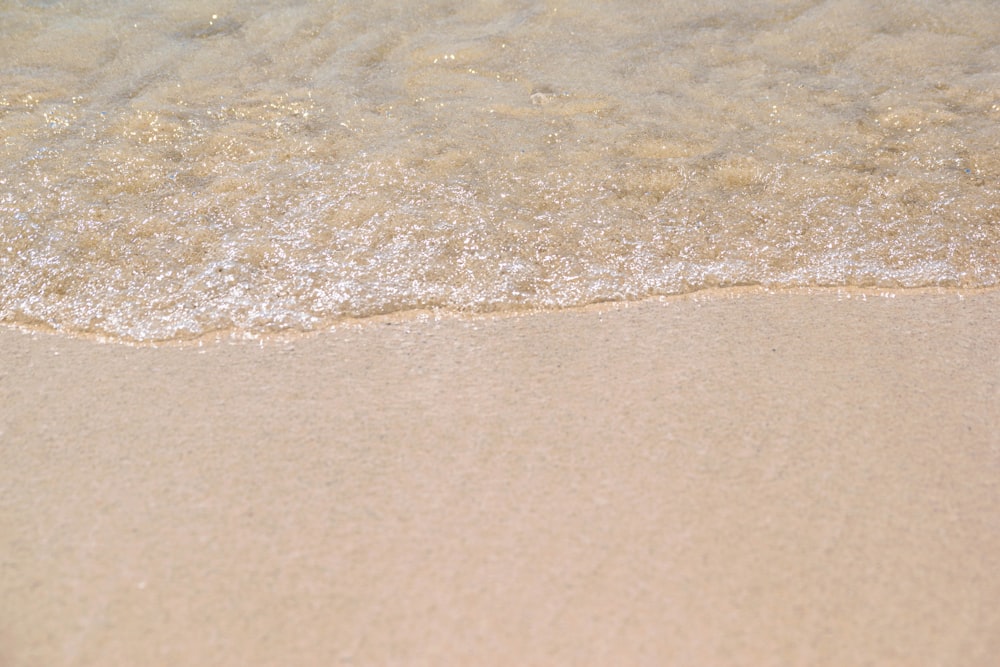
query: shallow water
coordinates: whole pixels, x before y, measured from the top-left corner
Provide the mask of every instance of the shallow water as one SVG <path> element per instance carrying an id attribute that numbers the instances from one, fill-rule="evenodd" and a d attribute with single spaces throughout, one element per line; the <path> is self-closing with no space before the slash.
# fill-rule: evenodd
<path id="1" fill-rule="evenodd" d="M 474 312 L 578 305 L 730 285 L 984 288 L 1000 284 L 1000 18 L 994 0 L 873 2 L 855 0 L 673 3 L 467 2 L 183 2 L 80 1 L 0 3 L 0 321 L 136 340 L 179 339 L 228 328 L 244 334 L 325 327 L 341 319 L 423 308 Z"/>

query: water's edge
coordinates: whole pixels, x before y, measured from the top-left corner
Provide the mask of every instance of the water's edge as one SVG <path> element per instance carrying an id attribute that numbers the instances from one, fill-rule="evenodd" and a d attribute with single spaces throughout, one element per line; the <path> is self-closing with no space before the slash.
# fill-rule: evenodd
<path id="1" fill-rule="evenodd" d="M 215 330 L 184 338 L 136 339 L 85 331 L 60 329 L 45 323 L 26 324 L 21 322 L 0 321 L 0 328 L 33 336 L 50 336 L 82 340 L 104 345 L 119 345 L 138 348 L 200 348 L 217 345 L 286 345 L 301 340 L 335 334 L 342 331 L 363 331 L 374 327 L 422 325 L 438 322 L 457 321 L 476 326 L 512 318 L 556 315 L 560 313 L 611 313 L 625 309 L 652 304 L 676 305 L 695 304 L 717 301 L 732 301 L 736 307 L 753 299 L 794 295 L 841 300 L 877 300 L 927 296 L 938 297 L 952 297 L 958 300 L 1000 293 L 1000 287 L 959 288 L 926 287 L 904 288 L 887 288 L 842 286 L 770 287 L 755 285 L 706 288 L 678 294 L 648 296 L 640 299 L 596 302 L 582 305 L 553 308 L 535 307 L 484 312 L 466 312 L 444 309 L 411 309 L 359 318 L 346 317 L 334 318 L 312 329 L 288 329 L 279 331 L 255 332 L 232 327 Z"/>

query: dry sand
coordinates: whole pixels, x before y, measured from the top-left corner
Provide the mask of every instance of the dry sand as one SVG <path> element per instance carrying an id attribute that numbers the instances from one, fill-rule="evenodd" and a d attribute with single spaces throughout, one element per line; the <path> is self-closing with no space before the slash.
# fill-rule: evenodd
<path id="1" fill-rule="evenodd" d="M 483 320 L 433 319 L 353 327 L 291 342 L 212 343 L 198 348 L 135 348 L 4 329 L 0 338 L 0 665 L 434 665 L 997 665 L 1000 651 L 1000 292 L 879 296 L 825 292 L 723 295 Z"/>

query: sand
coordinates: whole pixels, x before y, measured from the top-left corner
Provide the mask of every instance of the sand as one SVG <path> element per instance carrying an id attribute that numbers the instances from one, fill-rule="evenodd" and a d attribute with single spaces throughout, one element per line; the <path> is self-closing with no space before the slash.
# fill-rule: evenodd
<path id="1" fill-rule="evenodd" d="M 349 327 L 298 340 L 206 343 L 200 347 L 134 347 L 3 329 L 0 337 L 0 666 L 19 667 L 70 665 L 589 665 L 995 665 L 1000 642 L 1000 291 L 976 293 L 729 293 L 491 319 L 422 318 Z"/>

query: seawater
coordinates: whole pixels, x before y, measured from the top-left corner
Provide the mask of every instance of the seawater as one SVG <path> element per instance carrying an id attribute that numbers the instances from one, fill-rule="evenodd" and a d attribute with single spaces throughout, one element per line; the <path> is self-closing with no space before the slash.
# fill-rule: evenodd
<path id="1" fill-rule="evenodd" d="M 539 1 L 449 0 L 248 1 L 6 0 L 0 3 L 0 322 L 141 341 L 186 338 L 224 329 L 246 334 L 323 328 L 342 320 L 416 309 L 480 312 L 564 307 L 733 285 L 979 288 L 1000 284 L 1000 11 L 995 0 L 821 0 Z"/>

